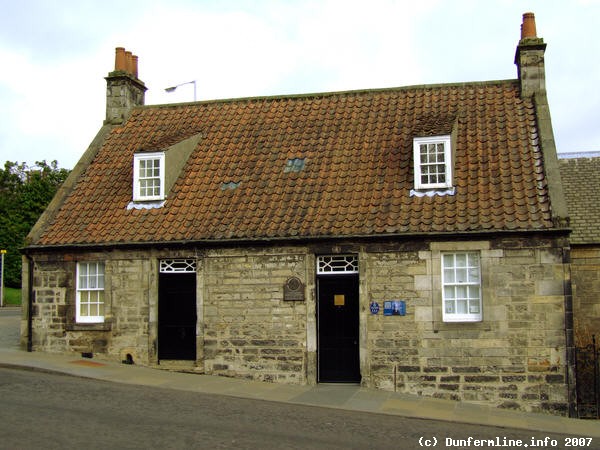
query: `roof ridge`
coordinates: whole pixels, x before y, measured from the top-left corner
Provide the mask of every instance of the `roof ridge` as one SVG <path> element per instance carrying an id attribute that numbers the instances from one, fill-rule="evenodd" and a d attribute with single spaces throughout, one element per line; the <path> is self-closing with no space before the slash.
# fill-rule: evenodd
<path id="1" fill-rule="evenodd" d="M 296 94 L 280 94 L 256 96 L 221 98 L 188 102 L 155 104 L 138 106 L 137 108 L 149 109 L 150 108 L 164 108 L 224 103 L 243 102 L 248 102 L 264 100 L 279 100 L 309 98 L 321 98 L 353 94 L 357 94 L 379 93 L 395 91 L 399 92 L 403 91 L 427 89 L 432 89 L 456 87 L 478 86 L 508 84 L 519 84 L 519 79 L 503 79 L 499 80 L 493 80 L 462 82 L 422 84 L 392 87 L 378 88 L 356 89 L 337 91 L 312 92 Z"/>

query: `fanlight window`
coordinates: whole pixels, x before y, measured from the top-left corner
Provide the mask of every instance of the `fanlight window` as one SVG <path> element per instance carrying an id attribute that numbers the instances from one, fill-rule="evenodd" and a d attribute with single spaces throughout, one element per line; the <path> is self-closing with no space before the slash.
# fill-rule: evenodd
<path id="1" fill-rule="evenodd" d="M 317 274 L 344 274 L 358 273 L 359 269 L 358 264 L 358 257 L 355 255 L 326 255 L 317 257 Z"/>
<path id="2" fill-rule="evenodd" d="M 192 273 L 196 272 L 197 263 L 195 259 L 166 259 L 160 261 L 160 273 Z"/>

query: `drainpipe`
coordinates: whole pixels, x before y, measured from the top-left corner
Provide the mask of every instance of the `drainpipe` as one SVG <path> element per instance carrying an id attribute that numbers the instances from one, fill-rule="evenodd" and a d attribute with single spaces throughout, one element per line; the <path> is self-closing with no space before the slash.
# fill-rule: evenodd
<path id="1" fill-rule="evenodd" d="M 26 257 L 28 262 L 28 283 L 27 300 L 28 304 L 27 315 L 27 352 L 32 352 L 32 318 L 33 296 L 34 295 L 33 288 L 33 265 L 34 265 L 32 256 L 27 255 Z"/>
<path id="2" fill-rule="evenodd" d="M 578 418 L 577 405 L 576 372 L 575 350 L 574 331 L 573 308 L 573 293 L 571 279 L 571 263 L 570 248 L 564 247 L 562 252 L 563 254 L 564 280 L 564 307 L 565 311 L 566 371 L 566 380 L 568 399 L 568 416 L 574 418 Z"/>

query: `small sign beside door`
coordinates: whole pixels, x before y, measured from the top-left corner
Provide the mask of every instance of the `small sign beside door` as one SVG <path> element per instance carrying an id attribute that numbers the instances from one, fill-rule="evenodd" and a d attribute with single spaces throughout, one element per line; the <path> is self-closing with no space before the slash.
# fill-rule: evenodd
<path id="1" fill-rule="evenodd" d="M 380 309 L 379 303 L 375 302 L 371 302 L 370 304 L 370 308 L 371 314 L 375 315 L 378 314 L 378 313 Z"/>
<path id="2" fill-rule="evenodd" d="M 384 316 L 391 316 L 395 315 L 404 316 L 406 315 L 406 302 L 403 300 L 395 300 L 391 301 L 384 301 Z"/>

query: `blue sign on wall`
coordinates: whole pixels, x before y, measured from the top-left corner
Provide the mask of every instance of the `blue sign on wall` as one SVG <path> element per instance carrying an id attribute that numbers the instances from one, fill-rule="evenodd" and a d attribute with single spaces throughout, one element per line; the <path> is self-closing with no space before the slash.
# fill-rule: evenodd
<path id="1" fill-rule="evenodd" d="M 378 303 L 376 302 L 371 302 L 370 305 L 370 310 L 373 315 L 375 315 L 379 313 L 380 307 Z"/>
<path id="2" fill-rule="evenodd" d="M 384 315 L 389 316 L 395 315 L 404 316 L 406 315 L 406 302 L 403 300 L 395 300 L 391 301 L 384 301 Z"/>

